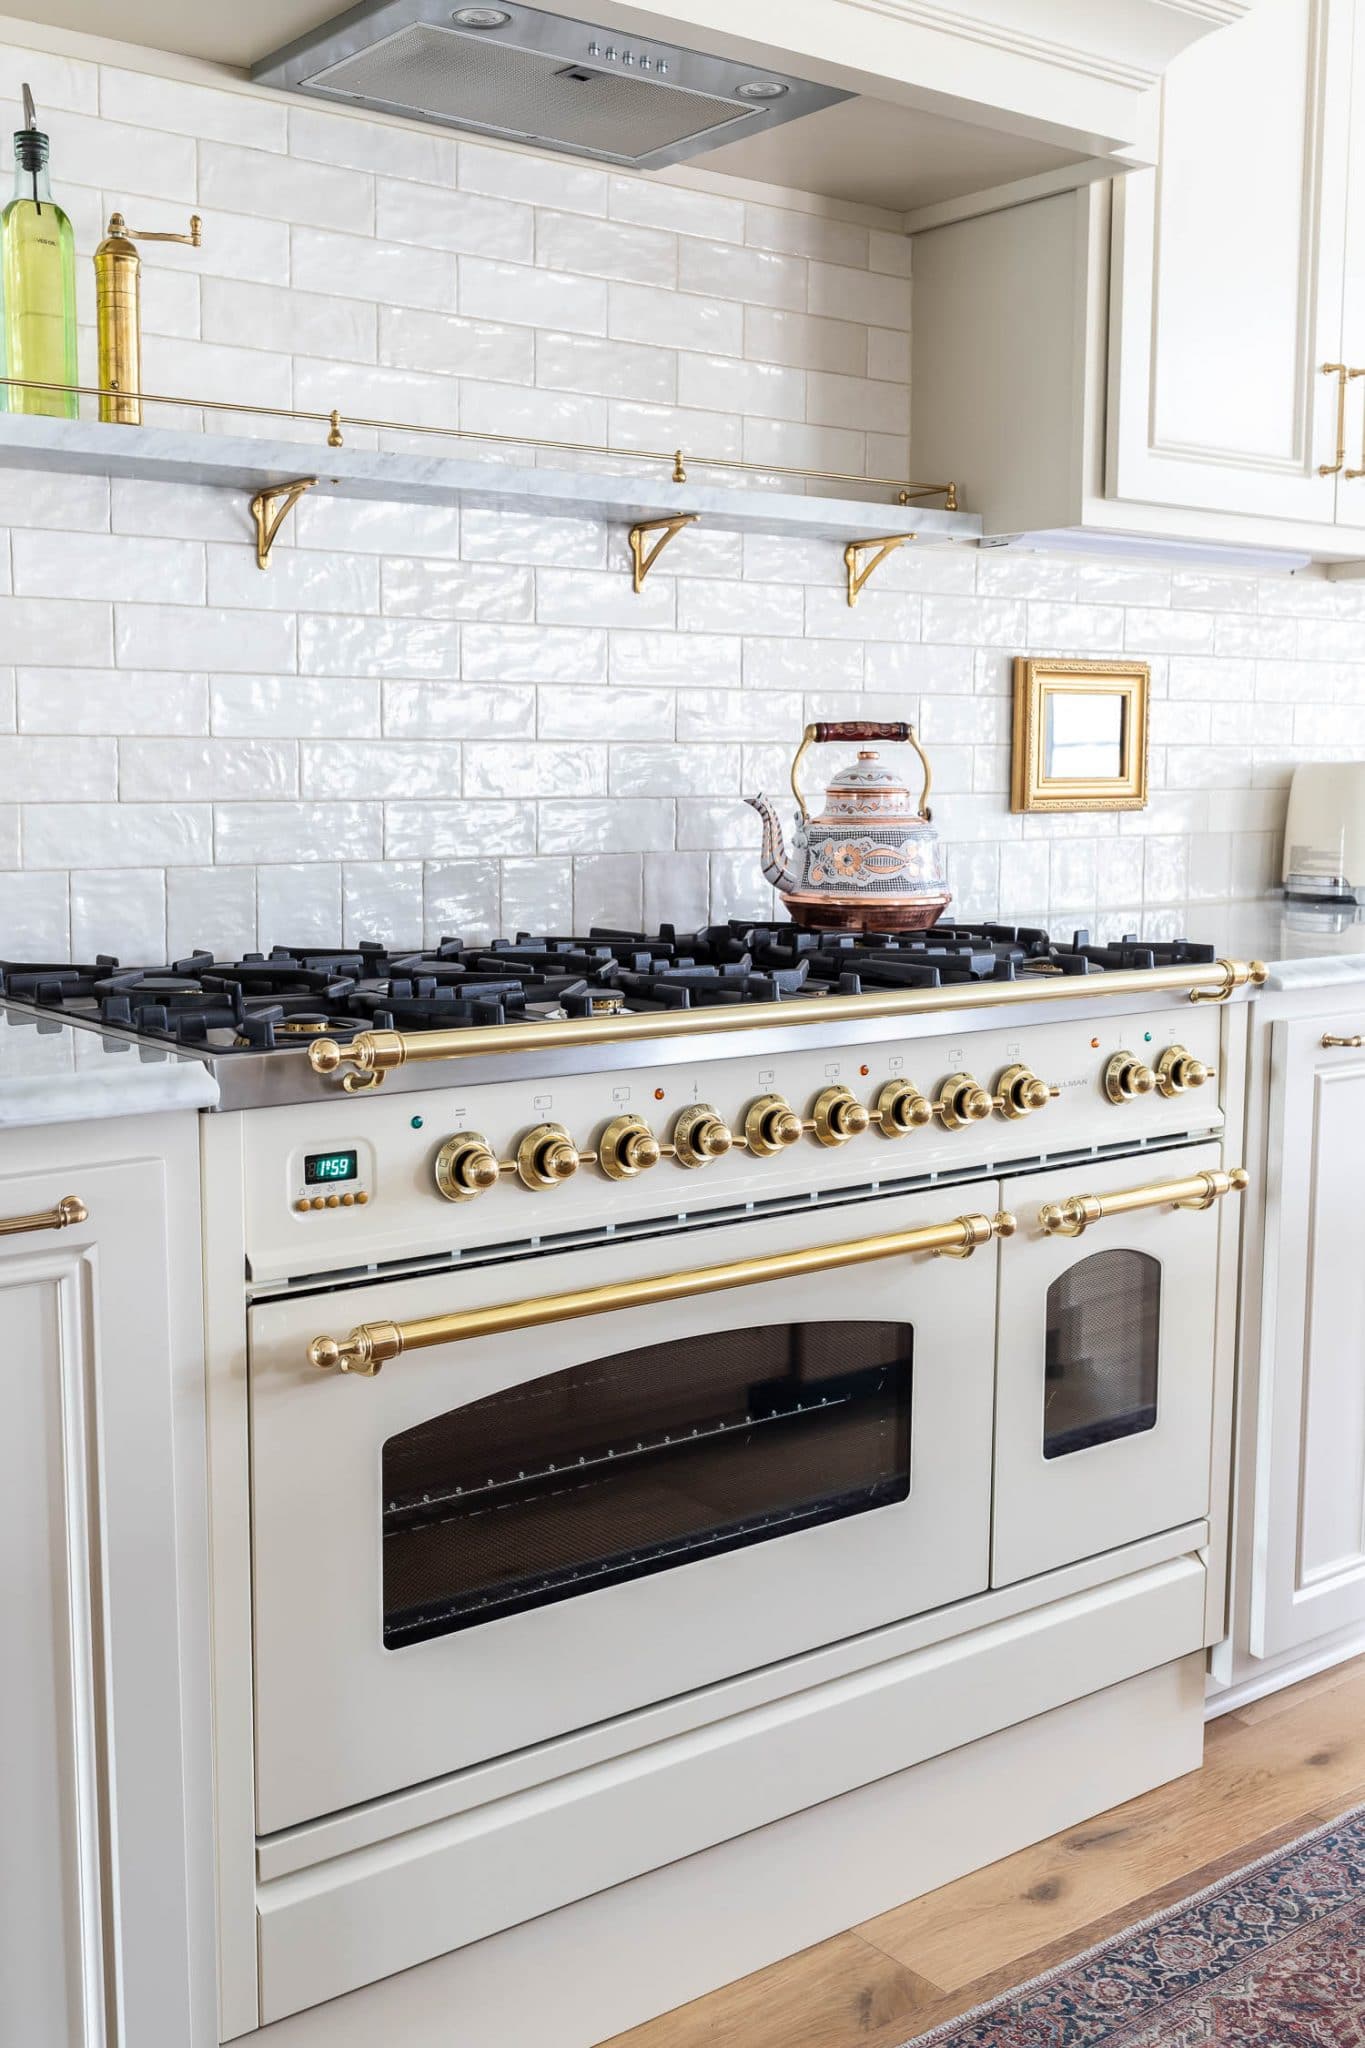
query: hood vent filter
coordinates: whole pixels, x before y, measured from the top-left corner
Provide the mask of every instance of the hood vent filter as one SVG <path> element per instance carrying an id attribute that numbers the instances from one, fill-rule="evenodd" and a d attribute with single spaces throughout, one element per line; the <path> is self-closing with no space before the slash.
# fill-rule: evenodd
<path id="1" fill-rule="evenodd" d="M 850 95 L 731 61 L 624 36 L 515 5 L 488 11 L 505 17 L 492 29 L 459 28 L 450 8 L 432 0 L 381 0 L 354 10 L 255 66 L 254 79 L 311 95 L 639 169 L 677 162 L 709 148 L 844 99 Z"/>

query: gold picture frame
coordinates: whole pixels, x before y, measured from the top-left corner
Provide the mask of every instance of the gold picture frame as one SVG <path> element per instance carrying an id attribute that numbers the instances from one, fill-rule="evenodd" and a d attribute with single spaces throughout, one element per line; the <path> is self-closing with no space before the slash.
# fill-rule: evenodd
<path id="1" fill-rule="evenodd" d="M 1074 812 L 1142 809 L 1148 801 L 1148 705 L 1151 666 L 1144 661 L 1092 660 L 1020 656 L 1015 658 L 1012 745 L 1012 809 L 1016 812 Z"/>

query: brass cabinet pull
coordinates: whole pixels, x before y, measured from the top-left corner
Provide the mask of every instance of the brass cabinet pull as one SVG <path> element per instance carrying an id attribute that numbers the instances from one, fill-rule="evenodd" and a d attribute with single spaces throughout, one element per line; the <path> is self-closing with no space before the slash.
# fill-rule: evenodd
<path id="1" fill-rule="evenodd" d="M 87 1221 L 88 1209 L 78 1197 L 68 1196 L 61 1199 L 54 1209 L 0 1220 L 0 1236 L 60 1229 Z"/>
<path id="2" fill-rule="evenodd" d="M 1342 471 L 1345 461 L 1345 448 L 1347 388 L 1351 372 L 1347 364 L 1335 362 L 1321 364 L 1321 375 L 1338 377 L 1336 420 L 1336 438 L 1335 461 L 1330 464 L 1318 464 L 1318 474 L 1325 477 Z"/>
<path id="3" fill-rule="evenodd" d="M 1355 480 L 1365 475 L 1365 430 L 1363 430 L 1362 439 L 1362 453 L 1361 460 L 1362 466 L 1358 468 L 1344 468 L 1343 475 L 1346 480 Z M 1365 367 L 1350 367 L 1347 372 L 1347 380 L 1352 381 L 1365 375 Z M 1362 428 L 1365 429 L 1365 421 Z"/>
<path id="4" fill-rule="evenodd" d="M 761 1283 L 814 1274 L 897 1256 L 923 1252 L 963 1259 L 994 1238 L 1012 1235 L 1017 1226 L 1015 1216 L 1003 1211 L 994 1215 L 971 1213 L 941 1223 L 897 1233 L 793 1251 L 399 1323 L 381 1322 L 360 1325 L 342 1340 L 320 1335 L 307 1348 L 310 1365 L 370 1377 L 403 1352 L 479 1337 L 504 1334 L 628 1308 L 653 1305 Z"/>
<path id="5" fill-rule="evenodd" d="M 1365 1037 L 1359 1034 L 1351 1035 L 1335 1035 L 1328 1033 L 1324 1033 L 1321 1039 L 1321 1045 L 1324 1049 L 1335 1048 L 1360 1048 L 1365 1042 Z"/>
<path id="6" fill-rule="evenodd" d="M 1116 1215 L 1168 1204 L 1189 1210 L 1205 1210 L 1230 1192 L 1242 1193 L 1249 1184 L 1249 1176 L 1244 1166 L 1222 1171 L 1206 1171 L 1187 1178 L 1151 1184 L 1099 1197 L 1086 1193 L 1041 1206 L 1038 1221 L 1044 1234 L 1078 1237 L 1092 1224 Z"/>

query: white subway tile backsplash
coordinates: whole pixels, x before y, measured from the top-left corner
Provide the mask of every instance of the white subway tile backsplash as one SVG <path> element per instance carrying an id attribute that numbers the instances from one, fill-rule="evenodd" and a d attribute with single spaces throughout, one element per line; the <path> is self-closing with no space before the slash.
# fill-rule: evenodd
<path id="1" fill-rule="evenodd" d="M 743 309 L 739 303 L 722 298 L 686 295 L 641 284 L 613 283 L 609 288 L 607 325 L 583 330 L 607 333 L 614 339 L 737 356 L 743 353 Z M 549 316 L 544 323 L 553 327 L 572 324 Z"/>
<path id="2" fill-rule="evenodd" d="M 490 858 L 425 863 L 423 869 L 423 911 L 424 943 L 434 944 L 446 937 L 459 937 L 468 941 L 489 940 L 501 935 L 500 894 L 500 863 Z"/>
<path id="3" fill-rule="evenodd" d="M 440 191 L 403 180 L 379 178 L 376 190 L 375 230 L 379 236 L 394 242 L 416 244 L 430 249 L 528 264 L 533 258 L 535 243 L 535 215 L 531 207 L 496 198 L 477 196 L 469 191 Z"/>
<path id="4" fill-rule="evenodd" d="M 126 738 L 119 744 L 118 793 L 123 801 L 176 801 L 192 799 L 293 797 L 298 794 L 299 773 L 296 741 L 289 740 L 174 738 Z"/>
<path id="5" fill-rule="evenodd" d="M 650 179 L 617 175 L 609 178 L 608 213 L 613 219 L 726 242 L 735 242 L 743 239 L 745 210 L 743 201 Z M 563 206 L 569 202 L 548 194 L 547 203 Z"/>
<path id="6" fill-rule="evenodd" d="M 480 507 L 465 511 L 311 496 L 296 508 L 262 577 L 242 493 L 0 470 L 0 871 L 0 951 L 121 945 L 129 954 L 389 934 L 408 940 L 587 922 L 677 922 L 774 910 L 744 790 L 783 787 L 800 726 L 816 716 L 917 719 L 933 758 L 957 912 L 1152 930 L 1182 921 L 1177 905 L 1272 880 L 1292 761 L 1365 754 L 1365 586 L 1018 549 L 904 548 L 849 609 L 839 543 L 696 529 L 682 535 L 636 597 L 621 521 Z M 0 48 L 0 97 L 32 76 L 85 250 L 111 204 L 133 197 L 146 225 L 177 230 L 193 204 L 206 216 L 203 249 L 148 249 L 146 381 L 172 391 L 519 435 L 686 453 L 699 480 L 708 456 L 887 477 L 906 475 L 912 243 L 848 209 L 681 172 L 644 177 L 190 80 Z M 1080 656 L 1127 650 L 1153 663 L 1152 801 L 1143 813 L 1019 817 L 1007 810 L 1012 656 L 1043 649 Z M 247 418 L 207 414 L 210 431 L 278 432 Z M 526 462 L 526 449 L 471 442 L 464 452 Z M 93 349 L 90 274 L 82 266 L 83 348 Z M 319 459 L 319 436 L 301 425 L 300 471 Z"/>
<path id="7" fill-rule="evenodd" d="M 215 858 L 225 863 L 260 863 L 331 862 L 341 851 L 364 859 L 382 856 L 383 810 L 378 802 L 281 802 L 221 802 L 214 807 Z"/>
<path id="8" fill-rule="evenodd" d="M 805 311 L 807 306 L 807 264 L 800 258 L 768 251 L 684 236 L 678 244 L 678 283 L 682 293 L 697 293 L 733 303 L 770 306 L 792 311 Z"/>
<path id="9" fill-rule="evenodd" d="M 514 263 L 467 256 L 459 258 L 459 309 L 462 314 L 509 323 L 602 335 L 607 332 L 608 285 L 600 279 L 576 277 Z M 417 302 L 441 304 L 441 300 Z"/>
<path id="10" fill-rule="evenodd" d="M 532 802 L 498 801 L 390 802 L 385 806 L 385 853 L 388 858 L 408 859 L 487 858 L 534 852 L 536 841 L 535 807 Z"/>
<path id="11" fill-rule="evenodd" d="M 370 677 L 329 676 L 322 678 L 242 674 L 213 676 L 209 684 L 210 723 L 217 736 L 352 737 L 363 740 L 380 733 L 380 682 Z"/>
<path id="12" fill-rule="evenodd" d="M 299 621 L 298 665 L 301 673 L 314 676 L 371 673 L 383 676 L 436 677 L 458 674 L 460 627 L 452 622 L 379 617 L 304 614 Z"/>
<path id="13" fill-rule="evenodd" d="M 233 671 L 294 670 L 296 647 L 296 623 L 294 615 L 180 605 L 119 603 L 115 608 L 115 657 L 121 669 L 199 669 Z M 108 609 L 65 605 L 60 610 L 65 618 L 75 611 Z M 75 653 L 56 658 L 70 664 L 83 658 Z M 3 604 L 0 600 L 0 629 L 3 633 Z"/>

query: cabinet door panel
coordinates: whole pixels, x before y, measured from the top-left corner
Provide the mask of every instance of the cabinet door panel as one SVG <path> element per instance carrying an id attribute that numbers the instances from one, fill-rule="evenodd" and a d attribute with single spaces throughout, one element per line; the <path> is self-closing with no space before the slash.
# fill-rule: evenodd
<path id="1" fill-rule="evenodd" d="M 1243 20 L 1183 54 L 1164 80 L 1160 169 L 1129 174 L 1116 188 L 1108 489 L 1115 496 L 1161 503 L 1329 522 L 1335 517 L 1337 479 L 1318 470 L 1335 459 L 1337 384 L 1320 367 L 1339 358 L 1341 329 L 1351 45 L 1351 0 L 1264 0 Z"/>
<path id="2" fill-rule="evenodd" d="M 1359 1171 L 1365 1147 L 1365 1057 L 1356 1051 L 1321 1048 L 1322 1033 L 1351 1028 L 1322 1017 L 1274 1025 L 1271 1160 L 1267 1183 L 1262 1373 L 1256 1520 L 1260 1540 L 1253 1584 L 1252 1651 L 1268 1657 L 1365 1620 L 1365 1265 L 1359 1243 Z"/>
<path id="3" fill-rule="evenodd" d="M 1365 370 L 1365 14 L 1358 19 L 1353 52 L 1351 106 L 1353 114 L 1347 196 L 1341 357 L 1353 368 Z M 1365 375 L 1351 380 L 1347 414 L 1346 459 L 1337 483 L 1337 524 L 1365 531 Z"/>

